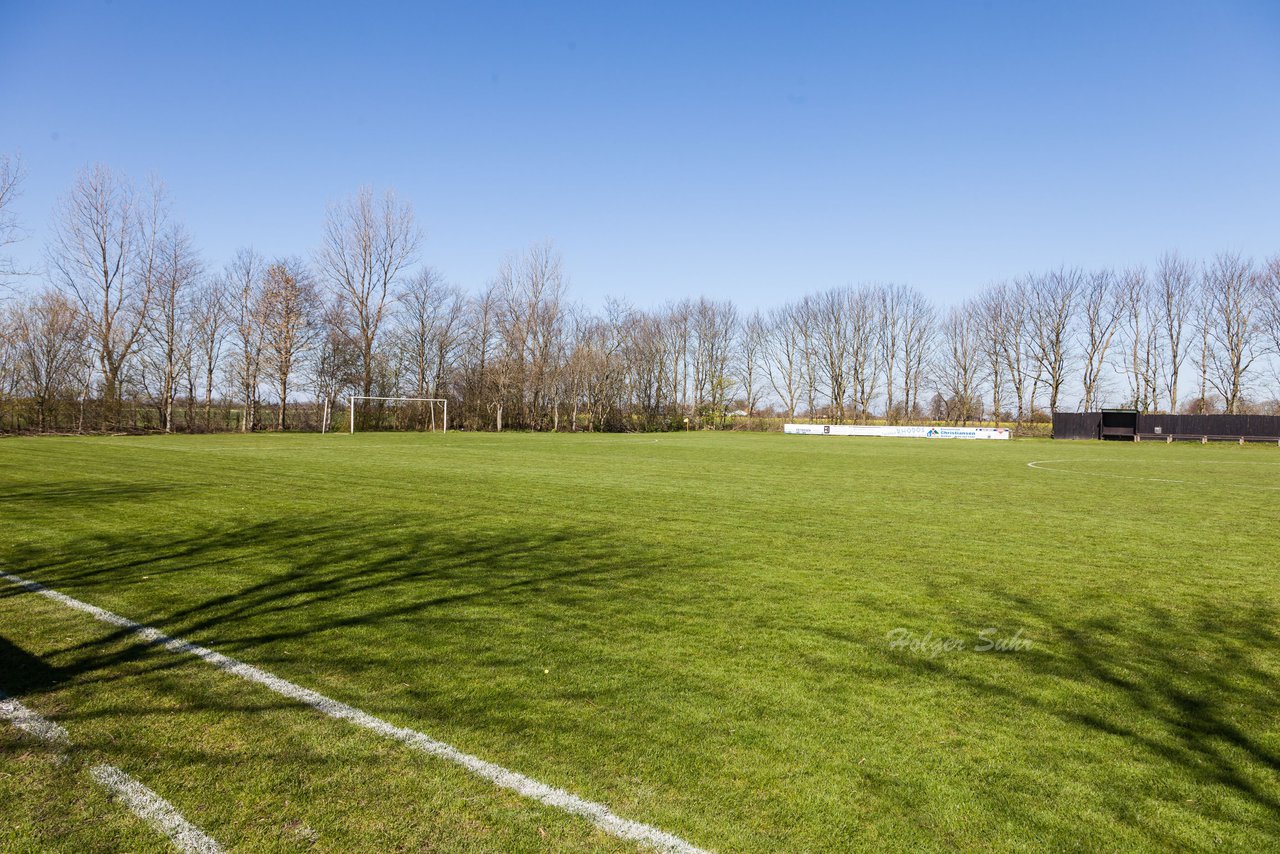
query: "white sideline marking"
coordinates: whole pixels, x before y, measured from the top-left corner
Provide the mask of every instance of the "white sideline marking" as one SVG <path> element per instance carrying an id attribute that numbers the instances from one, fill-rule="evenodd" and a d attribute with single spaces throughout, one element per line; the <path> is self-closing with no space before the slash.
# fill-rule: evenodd
<path id="1" fill-rule="evenodd" d="M 45 741 L 53 743 L 67 743 L 70 737 L 64 728 L 29 709 L 0 690 L 0 716 L 9 720 L 17 727 Z"/>
<path id="2" fill-rule="evenodd" d="M 151 790 L 116 767 L 108 765 L 97 765 L 89 771 L 96 782 L 113 793 L 137 816 L 165 835 L 181 850 L 190 854 L 221 854 L 223 849 L 212 839 L 186 820 L 174 806 Z"/>
<path id="3" fill-rule="evenodd" d="M 360 710 L 283 679 L 263 670 L 187 641 L 169 636 L 157 630 L 9 573 L 0 571 L 0 577 L 15 585 L 127 631 L 146 641 L 172 651 L 194 655 L 214 667 L 265 687 L 278 694 L 305 704 L 333 718 L 347 721 L 428 754 L 450 761 L 499 786 L 546 805 L 589 820 L 602 830 L 618 838 L 643 844 L 670 854 L 709 854 L 705 850 L 658 828 L 618 816 L 607 807 L 476 757 L 412 729 L 397 726 Z"/>
<path id="4" fill-rule="evenodd" d="M 1107 472 L 1082 471 L 1066 468 L 1055 468 L 1048 465 L 1053 463 L 1096 462 L 1113 463 L 1117 460 L 1102 458 L 1066 458 L 1033 461 L 1027 463 L 1027 467 L 1037 470 L 1069 474 L 1079 476 L 1098 478 L 1123 479 L 1161 483 L 1197 485 L 1221 485 L 1212 481 L 1160 478 L 1118 474 Z M 1231 487 L 1269 491 L 1280 490 L 1280 486 L 1269 486 L 1243 483 L 1234 483 Z M 1252 461 L 1224 461 L 1229 462 L 1252 464 Z M 1260 465 L 1269 465 L 1265 462 Z"/>

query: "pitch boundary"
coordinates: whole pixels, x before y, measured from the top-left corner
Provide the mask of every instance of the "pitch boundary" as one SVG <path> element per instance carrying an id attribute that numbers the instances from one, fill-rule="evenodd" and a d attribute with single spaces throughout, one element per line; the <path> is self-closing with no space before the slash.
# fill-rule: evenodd
<path id="1" fill-rule="evenodd" d="M 0 690 L 0 718 L 9 720 L 14 726 L 43 741 L 63 745 L 69 741 L 69 736 L 65 729 L 58 724 L 45 718 L 6 694 Z"/>
<path id="2" fill-rule="evenodd" d="M 107 765 L 96 765 L 90 771 L 91 776 L 98 784 L 113 794 L 138 817 L 171 840 L 177 848 L 189 854 L 220 854 L 224 850 L 202 831 L 185 819 L 173 805 L 150 789 L 115 766 Z"/>
<path id="3" fill-rule="evenodd" d="M 1096 462 L 1114 463 L 1118 460 L 1102 458 L 1060 458 L 1027 462 L 1027 467 L 1040 471 L 1045 471 L 1085 477 L 1134 480 L 1159 483 L 1193 485 L 1223 485 L 1219 482 L 1210 481 L 1147 477 L 1106 472 L 1080 471 L 1066 468 L 1052 468 L 1049 463 Z M 1232 488 L 1238 488 L 1271 491 L 1280 490 L 1280 486 L 1262 486 L 1254 484 L 1233 483 Z M 1222 461 L 1221 462 L 1256 465 L 1277 465 L 1269 462 L 1236 461 Z"/>
<path id="4" fill-rule="evenodd" d="M 607 807 L 477 757 L 413 729 L 398 726 L 354 707 L 288 681 L 269 672 L 185 640 L 167 635 L 154 628 L 143 625 L 40 584 L 0 570 L 0 577 L 14 585 L 124 630 L 148 643 L 175 652 L 193 655 L 216 668 L 308 706 L 332 718 L 346 721 L 417 750 L 461 766 L 476 776 L 542 804 L 588 820 L 610 835 L 672 854 L 710 854 L 681 838 L 653 826 L 620 817 Z"/>

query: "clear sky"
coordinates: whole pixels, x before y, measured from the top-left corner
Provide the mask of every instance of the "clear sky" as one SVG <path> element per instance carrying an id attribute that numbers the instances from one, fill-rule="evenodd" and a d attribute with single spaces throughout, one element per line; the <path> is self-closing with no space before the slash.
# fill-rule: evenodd
<path id="1" fill-rule="evenodd" d="M 899 280 L 948 303 L 993 280 L 1054 266 L 1149 263 L 1167 248 L 1200 257 L 1225 248 L 1259 256 L 1280 252 L 1280 3 L 796 3 L 372 4 L 181 2 L 0 2 L 0 150 L 21 152 L 30 174 L 18 210 L 32 234 L 19 254 L 38 260 L 54 203 L 82 166 L 99 160 L 136 178 L 159 175 L 212 266 L 245 244 L 269 254 L 307 254 L 317 244 L 326 203 L 366 185 L 395 187 L 413 201 L 427 233 L 426 259 L 466 289 L 481 285 L 510 250 L 550 238 L 564 254 L 575 295 L 591 304 L 615 294 L 642 306 L 697 293 L 765 306 L 819 287 Z"/>

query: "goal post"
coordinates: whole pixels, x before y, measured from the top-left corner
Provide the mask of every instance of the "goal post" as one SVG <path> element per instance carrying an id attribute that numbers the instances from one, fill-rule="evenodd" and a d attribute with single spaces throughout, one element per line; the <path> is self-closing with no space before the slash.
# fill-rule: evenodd
<path id="1" fill-rule="evenodd" d="M 385 397 L 354 395 L 349 398 L 349 433 L 354 434 L 356 427 L 356 406 L 358 401 L 368 401 L 430 404 L 431 430 L 435 429 L 436 404 L 441 404 L 442 414 L 440 425 L 441 433 L 447 433 L 448 425 L 448 400 L 441 398 Z"/>

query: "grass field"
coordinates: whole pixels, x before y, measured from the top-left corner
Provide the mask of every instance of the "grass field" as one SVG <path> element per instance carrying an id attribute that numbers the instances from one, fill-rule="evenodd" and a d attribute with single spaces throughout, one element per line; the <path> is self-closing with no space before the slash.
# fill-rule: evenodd
<path id="1" fill-rule="evenodd" d="M 1267 849 L 1280 837 L 1280 448 L 1252 446 L 830 439 L 773 435 L 387 435 L 11 439 L 0 441 L 0 569 L 258 666 L 308 688 L 716 851 Z M 0 689 L 67 729 L 72 746 L 59 751 L 0 721 L 0 849 L 165 851 L 167 842 L 92 785 L 85 769 L 107 761 L 147 784 L 228 850 L 418 851 L 637 850 L 590 823 L 496 787 L 458 767 L 314 710 L 0 581 Z M 981 651 L 989 638 L 1013 649 Z"/>

